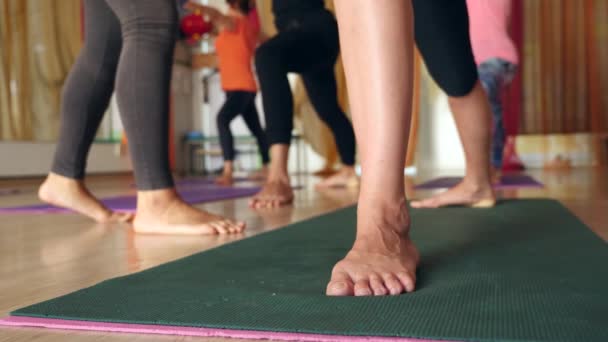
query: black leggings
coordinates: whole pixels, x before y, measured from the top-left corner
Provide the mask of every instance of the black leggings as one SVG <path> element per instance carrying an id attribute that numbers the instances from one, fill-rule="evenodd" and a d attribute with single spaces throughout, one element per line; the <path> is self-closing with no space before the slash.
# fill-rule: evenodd
<path id="1" fill-rule="evenodd" d="M 139 190 L 161 189 L 173 186 L 168 157 L 168 97 L 177 24 L 176 8 L 173 0 L 85 0 L 85 44 L 64 85 L 61 109 L 61 132 L 51 172 L 79 180 L 84 177 L 88 153 L 112 94 L 115 90 L 122 120 L 128 137 L 130 153 L 133 163 L 136 182 Z"/>
<path id="2" fill-rule="evenodd" d="M 269 162 L 268 145 L 265 134 L 260 123 L 257 110 L 255 106 L 255 101 L 256 93 L 245 91 L 226 91 L 226 100 L 218 114 L 217 119 L 217 124 L 223 155 L 225 161 L 232 161 L 235 157 L 235 153 L 233 137 L 230 128 L 230 123 L 237 115 L 241 114 L 247 126 L 256 139 L 264 165 Z"/>
<path id="3" fill-rule="evenodd" d="M 256 53 L 256 67 L 262 92 L 268 139 L 270 144 L 290 144 L 293 125 L 293 98 L 287 76 L 288 72 L 296 72 L 300 74 L 311 102 L 319 116 L 329 127 L 333 133 L 342 163 L 349 166 L 355 164 L 355 137 L 351 123 L 339 106 L 334 68 L 339 51 L 337 24 L 330 12 L 324 11 L 318 13 L 306 14 L 307 18 L 300 18 L 292 23 L 286 23 L 286 28 L 259 47 Z"/>
<path id="4" fill-rule="evenodd" d="M 428 71 L 439 86 L 447 95 L 457 97 L 464 96 L 470 93 L 478 79 L 477 69 L 472 51 L 469 33 L 469 21 L 466 0 L 413 0 L 413 5 L 415 28 L 415 38 L 417 46 L 426 64 Z"/>

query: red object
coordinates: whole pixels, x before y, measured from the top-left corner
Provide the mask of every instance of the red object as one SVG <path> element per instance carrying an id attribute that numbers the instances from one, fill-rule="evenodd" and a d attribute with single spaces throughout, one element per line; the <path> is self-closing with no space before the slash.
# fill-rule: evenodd
<path id="1" fill-rule="evenodd" d="M 256 40 L 261 30 L 261 24 L 260 22 L 258 13 L 256 8 L 255 7 L 249 12 L 248 17 L 249 23 L 255 34 Z"/>
<path id="2" fill-rule="evenodd" d="M 508 172 L 509 171 L 520 171 L 526 169 L 522 162 L 517 153 L 516 149 L 515 136 L 508 136 L 505 147 L 504 151 L 503 164 L 502 171 Z"/>
<path id="3" fill-rule="evenodd" d="M 187 38 L 196 40 L 202 38 L 202 36 L 212 31 L 213 26 L 210 22 L 206 21 L 202 15 L 198 13 L 193 13 L 187 15 L 182 18 L 180 25 L 181 30 Z"/>
<path id="4" fill-rule="evenodd" d="M 512 0 L 511 30 L 511 35 L 520 56 L 520 61 L 517 74 L 509 86 L 505 95 L 503 118 L 507 137 L 507 140 L 504 152 L 503 170 L 507 171 L 512 170 L 520 170 L 524 169 L 523 164 L 517 154 L 514 141 L 518 133 L 519 126 L 522 113 L 522 92 L 523 58 L 524 60 L 523 51 L 523 0 Z"/>

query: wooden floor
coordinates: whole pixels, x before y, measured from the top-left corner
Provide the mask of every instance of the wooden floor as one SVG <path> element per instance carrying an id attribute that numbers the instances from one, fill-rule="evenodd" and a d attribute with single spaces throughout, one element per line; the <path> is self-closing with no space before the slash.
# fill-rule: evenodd
<path id="1" fill-rule="evenodd" d="M 232 241 L 271 230 L 355 203 L 356 192 L 351 190 L 333 190 L 328 193 L 318 193 L 311 188 L 315 181 L 313 177 L 294 179 L 305 187 L 297 191 L 296 202 L 293 207 L 259 213 L 248 209 L 246 199 L 232 200 L 202 205 L 202 208 L 246 221 L 249 228 L 243 237 L 208 237 L 142 236 L 133 234 L 128 225 L 98 225 L 76 215 L 66 214 L 44 215 L 0 215 L 0 318 L 17 308 L 65 294 L 110 278 L 140 271 Z M 545 184 L 545 188 L 504 191 L 498 194 L 506 198 L 550 197 L 560 200 L 587 224 L 597 234 L 608 242 L 608 169 L 575 169 L 570 171 L 553 172 L 533 171 L 528 172 Z M 166 336 L 108 334 L 104 333 L 56 331 L 37 329 L 0 328 L 0 341 L 187 341 L 201 338 Z M 0 196 L 0 207 L 36 203 L 35 190 L 40 180 L 0 180 L 0 189 L 15 188 L 21 191 L 17 194 Z M 97 196 L 117 195 L 134 191 L 130 187 L 131 179 L 125 176 L 99 176 L 90 178 L 89 184 Z M 412 184 L 440 174 L 426 173 L 408 181 L 406 187 L 410 198 L 428 196 L 430 192 L 414 192 Z M 221 341 L 225 339 L 206 339 L 206 341 Z"/>

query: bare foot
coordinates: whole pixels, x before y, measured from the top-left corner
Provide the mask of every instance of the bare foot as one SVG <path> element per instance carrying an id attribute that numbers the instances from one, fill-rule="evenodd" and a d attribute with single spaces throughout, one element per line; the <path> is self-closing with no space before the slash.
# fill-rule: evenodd
<path id="1" fill-rule="evenodd" d="M 233 184 L 233 172 L 234 168 L 233 161 L 231 160 L 225 160 L 224 163 L 223 171 L 222 176 L 218 177 L 215 181 L 216 184 L 225 186 L 229 186 Z"/>
<path id="2" fill-rule="evenodd" d="M 294 198 L 293 191 L 288 178 L 280 178 L 278 179 L 268 180 L 257 194 L 250 200 L 250 207 L 256 209 L 275 208 L 287 205 L 292 203 Z"/>
<path id="3" fill-rule="evenodd" d="M 353 247 L 346 257 L 335 265 L 332 272 L 331 279 L 327 286 L 326 294 L 330 296 L 374 296 L 397 295 L 415 290 L 416 270 L 419 260 L 419 253 L 409 237 L 409 218 L 405 204 L 405 199 L 396 209 L 394 204 L 383 207 L 375 202 L 378 207 L 369 209 L 360 206 L 358 213 L 358 223 L 357 238 Z"/>
<path id="4" fill-rule="evenodd" d="M 227 186 L 229 186 L 233 185 L 234 182 L 232 174 L 221 174 L 223 175 L 217 178 L 216 177 L 215 183 L 218 185 Z"/>
<path id="5" fill-rule="evenodd" d="M 50 172 L 46 179 L 40 187 L 38 191 L 38 197 L 45 202 L 58 207 L 69 209 L 91 218 L 97 222 L 102 223 L 119 222 L 127 222 L 133 219 L 133 215 L 129 213 L 122 213 L 114 212 L 106 207 L 90 193 L 82 181 L 66 177 Z"/>
<path id="6" fill-rule="evenodd" d="M 323 189 L 335 187 L 355 187 L 359 185 L 359 180 L 354 168 L 355 167 L 344 166 L 337 172 L 314 186 L 318 189 Z"/>
<path id="7" fill-rule="evenodd" d="M 173 188 L 168 189 L 149 191 L 142 191 L 138 193 L 138 206 L 137 213 L 133 222 L 134 229 L 137 233 L 160 234 L 193 235 L 237 234 L 242 232 L 245 228 L 245 223 L 232 221 L 220 216 L 215 215 L 195 208 L 184 202 L 177 194 Z"/>
<path id="8" fill-rule="evenodd" d="M 267 166 L 263 166 L 261 169 L 254 172 L 249 175 L 249 179 L 256 180 L 264 180 L 267 178 L 268 174 L 268 168 Z"/>
<path id="9" fill-rule="evenodd" d="M 414 208 L 436 208 L 453 205 L 459 205 L 480 208 L 494 207 L 496 200 L 492 186 L 488 184 L 482 186 L 474 185 L 470 185 L 464 181 L 454 187 L 442 193 L 427 199 L 411 202 L 411 206 Z"/>

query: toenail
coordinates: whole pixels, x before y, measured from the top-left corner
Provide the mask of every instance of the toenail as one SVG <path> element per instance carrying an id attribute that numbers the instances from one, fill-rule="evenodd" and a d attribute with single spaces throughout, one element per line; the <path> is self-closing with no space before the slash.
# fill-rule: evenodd
<path id="1" fill-rule="evenodd" d="M 347 288 L 347 284 L 344 282 L 336 282 L 332 284 L 331 288 L 334 289 L 339 290 Z"/>

